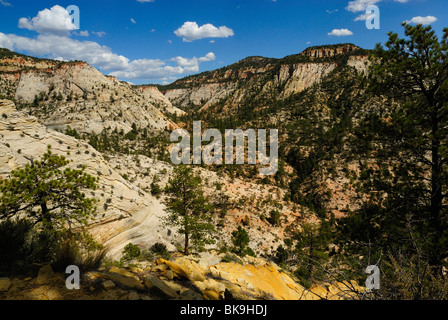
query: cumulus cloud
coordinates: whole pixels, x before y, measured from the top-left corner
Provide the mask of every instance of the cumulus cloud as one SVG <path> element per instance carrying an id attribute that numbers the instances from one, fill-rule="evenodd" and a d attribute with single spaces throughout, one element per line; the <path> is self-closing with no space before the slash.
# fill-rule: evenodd
<path id="1" fill-rule="evenodd" d="M 353 0 L 355 1 L 350 1 L 347 6 L 346 9 L 347 10 L 354 13 L 360 12 L 366 10 L 368 6 L 377 4 L 378 3 L 382 1 L 383 0 Z"/>
<path id="2" fill-rule="evenodd" d="M 30 54 L 40 56 L 47 56 L 51 58 L 64 61 L 73 60 L 83 60 L 109 74 L 122 79 L 145 79 L 154 80 L 165 79 L 166 77 L 199 72 L 199 63 L 211 61 L 216 59 L 215 54 L 211 52 L 204 56 L 199 58 L 193 58 L 175 57 L 170 60 L 171 64 L 158 59 L 143 59 L 131 60 L 122 55 L 114 53 L 111 48 L 104 46 L 92 41 L 79 41 L 66 36 L 50 34 L 41 34 L 34 38 L 23 37 L 11 34 L 5 34 L 0 32 L 0 46 L 15 51 L 24 51 Z"/>
<path id="3" fill-rule="evenodd" d="M 347 4 L 346 10 L 354 13 L 365 12 L 368 6 L 372 5 L 376 5 L 384 0 L 352 0 L 354 1 L 349 1 L 348 6 Z M 355 18 L 355 21 L 363 21 L 369 18 L 370 14 L 365 13 Z M 408 0 L 394 0 L 395 2 L 404 3 L 408 2 Z"/>
<path id="4" fill-rule="evenodd" d="M 153 60 L 149 59 L 143 59 L 131 61 L 125 70 L 112 72 L 111 75 L 121 78 L 130 79 L 160 79 L 164 80 L 168 79 L 172 80 L 177 78 L 175 76 L 199 72 L 199 66 L 200 62 L 208 62 L 216 59 L 215 54 L 212 51 L 205 56 L 198 58 L 197 57 L 189 58 L 179 56 L 169 60 L 176 63 L 176 65 L 169 65 L 158 59 Z"/>
<path id="5" fill-rule="evenodd" d="M 89 36 L 89 32 L 86 30 L 85 31 L 81 31 L 77 34 L 80 36 L 87 37 Z"/>
<path id="6" fill-rule="evenodd" d="M 403 21 L 405 22 L 403 23 L 412 24 L 418 24 L 427 25 L 432 23 L 438 20 L 436 17 L 432 16 L 420 17 L 422 16 L 416 16 L 418 17 L 414 17 L 410 20 Z"/>
<path id="7" fill-rule="evenodd" d="M 374 16 L 375 15 L 370 12 L 368 13 L 366 13 L 362 14 L 354 19 L 354 21 L 364 21 Z"/>
<path id="8" fill-rule="evenodd" d="M 200 27 L 196 22 L 190 22 L 188 21 L 183 24 L 183 26 L 173 32 L 179 37 L 182 37 L 184 42 L 190 42 L 201 39 L 206 38 L 226 38 L 234 35 L 234 31 L 226 26 L 222 26 L 218 28 L 211 24 L 206 24 Z"/>
<path id="9" fill-rule="evenodd" d="M 67 10 L 57 5 L 52 8 L 40 11 L 37 16 L 31 19 L 23 18 L 19 20 L 19 26 L 40 33 L 34 38 L 20 36 L 13 34 L 7 34 L 0 32 L 0 47 L 9 49 L 14 51 L 25 52 L 31 55 L 47 57 L 62 61 L 75 60 L 82 60 L 104 72 L 122 79 L 166 80 L 174 80 L 184 75 L 198 72 L 200 63 L 212 61 L 216 59 L 215 53 L 211 52 L 202 57 L 185 58 L 180 56 L 164 61 L 157 59 L 141 59 L 131 60 L 124 56 L 113 52 L 111 48 L 92 41 L 81 41 L 71 38 L 71 28 L 64 28 L 69 16 Z M 107 33 L 104 32 L 75 31 L 72 35 L 88 37 L 92 33 L 100 37 Z"/>
<path id="10" fill-rule="evenodd" d="M 348 36 L 353 35 L 353 32 L 347 29 L 334 29 L 327 35 L 334 36 Z"/>
<path id="11" fill-rule="evenodd" d="M 70 15 L 66 9 L 58 5 L 54 5 L 51 9 L 45 9 L 39 12 L 37 16 L 31 19 L 27 18 L 20 18 L 18 25 L 19 28 L 31 30 L 35 31 L 39 33 L 58 34 L 67 34 L 71 31 L 77 29 L 76 25 L 74 24 Z"/>
<path id="12" fill-rule="evenodd" d="M 214 53 L 213 52 L 209 52 L 207 55 L 201 58 L 199 58 L 199 61 L 204 62 L 212 61 L 216 60 L 216 57 Z"/>

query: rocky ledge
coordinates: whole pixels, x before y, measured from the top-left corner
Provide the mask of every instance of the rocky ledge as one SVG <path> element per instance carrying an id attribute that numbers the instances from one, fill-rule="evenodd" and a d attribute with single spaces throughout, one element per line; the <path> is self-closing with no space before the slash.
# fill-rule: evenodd
<path id="1" fill-rule="evenodd" d="M 151 262 L 146 261 L 142 262 L 132 263 L 127 267 L 118 267 L 114 266 L 102 267 L 98 270 L 85 273 L 81 276 L 81 286 L 79 290 L 68 290 L 65 285 L 67 275 L 60 273 L 54 273 L 50 265 L 43 266 L 35 277 L 28 277 L 0 278 L 0 300 L 306 300 L 327 299 L 331 300 L 350 299 L 358 299 L 365 290 L 353 282 L 347 282 L 316 286 L 306 289 L 294 281 L 292 277 L 283 271 L 275 264 L 262 259 L 249 257 L 241 258 L 227 254 L 207 253 L 201 253 L 194 256 L 184 256 L 180 254 L 173 254 L 169 260 L 158 258 Z"/>

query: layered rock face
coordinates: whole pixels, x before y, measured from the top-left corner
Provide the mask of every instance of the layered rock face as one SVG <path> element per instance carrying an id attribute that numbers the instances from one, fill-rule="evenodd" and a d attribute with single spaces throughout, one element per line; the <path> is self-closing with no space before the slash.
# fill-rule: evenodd
<path id="1" fill-rule="evenodd" d="M 168 99 L 176 106 L 185 110 L 198 107 L 202 112 L 218 104 L 223 104 L 225 110 L 232 111 L 243 105 L 256 93 L 272 98 L 273 92 L 277 92 L 276 99 L 284 100 L 320 82 L 339 66 L 340 62 L 332 58 L 349 54 L 346 64 L 354 68 L 359 72 L 367 72 L 368 57 L 361 52 L 359 47 L 349 44 L 326 47 L 315 47 L 307 49 L 300 54 L 282 59 L 273 59 L 258 57 L 250 57 L 228 67 L 214 71 L 201 74 L 180 80 L 169 86 L 163 92 Z"/>
<path id="2" fill-rule="evenodd" d="M 149 88 L 136 88 L 113 77 L 106 76 L 86 63 L 78 62 L 59 63 L 51 60 L 37 61 L 17 57 L 0 60 L 0 94 L 13 98 L 21 104 L 28 106 L 30 112 L 39 118 L 41 122 L 50 128 L 64 130 L 68 126 L 82 132 L 89 133 L 93 132 L 98 133 L 107 128 L 130 131 L 133 124 L 154 131 L 161 131 L 168 127 L 173 125 L 166 115 L 175 113 L 179 115 L 183 113 L 173 106 L 155 87 Z"/>
<path id="3" fill-rule="evenodd" d="M 350 44 L 346 44 L 344 45 L 340 45 L 332 47 L 320 46 L 322 47 L 312 47 L 307 49 L 301 53 L 303 55 L 312 58 L 318 58 L 333 57 L 337 55 L 341 55 L 354 51 L 359 50 L 360 48 L 354 45 Z"/>
<path id="4" fill-rule="evenodd" d="M 174 235 L 170 236 L 166 233 L 159 232 L 161 225 L 161 219 L 165 214 L 165 208 L 159 201 L 127 181 L 108 164 L 100 153 L 85 142 L 52 130 L 40 124 L 36 118 L 17 111 L 13 103 L 7 100 L 0 100 L 0 177 L 6 178 L 11 171 L 28 163 L 31 158 L 38 159 L 45 153 L 49 144 L 54 153 L 66 156 L 72 162 L 71 167 L 75 168 L 85 164 L 87 173 L 99 177 L 98 188 L 91 196 L 97 199 L 97 217 L 91 222 L 90 231 L 97 240 L 110 248 L 111 257 L 120 258 L 123 247 L 130 242 L 138 243 L 143 246 L 150 246 L 157 242 L 165 243 L 169 248 L 174 249 L 172 243 L 178 240 Z"/>

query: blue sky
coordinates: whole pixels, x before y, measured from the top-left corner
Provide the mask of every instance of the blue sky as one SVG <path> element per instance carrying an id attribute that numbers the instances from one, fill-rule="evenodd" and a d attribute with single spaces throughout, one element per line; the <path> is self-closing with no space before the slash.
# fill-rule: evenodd
<path id="1" fill-rule="evenodd" d="M 115 75 L 121 80 L 138 84 L 147 83 L 169 83 L 184 76 L 229 65 L 248 56 L 256 55 L 279 58 L 300 52 L 309 46 L 350 42 L 369 50 L 379 42 L 384 43 L 387 39 L 387 31 L 402 33 L 401 21 L 420 21 L 432 25 L 439 35 L 448 24 L 448 6 L 445 0 L 325 0 L 304 1 L 282 0 L 192 0 L 111 0 L 107 1 L 95 0 L 44 1 L 0 0 L 0 46 L 35 56 L 66 60 L 84 60 L 107 74 Z M 380 30 L 367 30 L 365 20 L 365 9 L 370 3 L 380 8 Z M 66 8 L 70 5 L 76 5 L 80 11 L 80 25 L 67 26 L 66 19 L 72 24 Z"/>

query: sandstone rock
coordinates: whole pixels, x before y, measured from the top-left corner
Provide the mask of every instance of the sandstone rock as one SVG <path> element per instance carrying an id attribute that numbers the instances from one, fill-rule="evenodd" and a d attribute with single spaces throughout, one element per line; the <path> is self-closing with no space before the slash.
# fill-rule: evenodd
<path id="1" fill-rule="evenodd" d="M 327 288 L 323 286 L 318 285 L 314 285 L 310 287 L 309 291 L 305 296 L 307 300 L 314 300 L 327 299 L 327 297 L 328 293 L 329 293 Z"/>
<path id="2" fill-rule="evenodd" d="M 179 296 L 177 292 L 171 288 L 162 280 L 161 280 L 155 276 L 151 275 L 148 275 L 145 280 L 145 285 L 150 291 L 156 295 L 160 296 L 162 298 L 175 299 L 179 298 Z"/>
<path id="3" fill-rule="evenodd" d="M 174 277 L 174 273 L 170 270 L 166 270 L 166 272 L 164 272 L 163 276 L 167 278 L 168 280 L 172 280 Z"/>
<path id="4" fill-rule="evenodd" d="M 146 194 L 139 188 L 123 178 L 121 174 L 109 165 L 99 152 L 92 148 L 88 143 L 49 129 L 38 122 L 36 118 L 17 110 L 13 102 L 8 100 L 0 100 L 1 113 L 6 116 L 0 118 L 0 178 L 7 177 L 11 171 L 29 164 L 29 158 L 38 159 L 47 151 L 47 146 L 51 145 L 53 154 L 64 155 L 72 162 L 71 166 L 75 168 L 81 165 L 86 165 L 86 173 L 96 176 L 101 172 L 98 189 L 93 196 L 99 200 L 97 204 L 98 211 L 96 219 L 89 222 L 89 231 L 96 241 L 110 247 L 109 256 L 114 259 L 119 259 L 124 247 L 129 243 L 129 239 L 133 239 L 134 244 L 162 242 L 167 243 L 171 242 L 174 237 L 162 236 L 156 231 L 161 228 L 162 218 L 166 215 L 165 206 L 157 200 Z M 109 199 L 107 211 L 104 206 Z"/>
<path id="5" fill-rule="evenodd" d="M 12 283 L 10 279 L 6 277 L 2 277 L 1 279 L 0 277 L 0 292 L 6 291 L 10 288 L 11 284 Z"/>
<path id="6" fill-rule="evenodd" d="M 201 294 L 191 289 L 189 289 L 183 292 L 182 292 L 179 298 L 179 300 L 204 300 L 204 296 Z"/>
<path id="7" fill-rule="evenodd" d="M 203 291 L 204 296 L 206 300 L 221 300 L 221 296 L 220 293 L 213 290 L 207 290 Z"/>
<path id="8" fill-rule="evenodd" d="M 135 301 L 136 300 L 140 300 L 140 296 L 134 291 L 131 291 L 127 296 L 127 300 L 131 300 Z"/>
<path id="9" fill-rule="evenodd" d="M 109 269 L 109 273 L 118 274 L 127 277 L 137 279 L 135 280 L 139 281 L 139 277 L 133 273 L 125 269 L 116 267 L 111 267 L 113 268 Z"/>
<path id="10" fill-rule="evenodd" d="M 54 277 L 54 273 L 50 265 L 47 265 L 40 268 L 39 271 L 36 281 L 37 285 L 38 283 L 39 285 L 48 283 L 50 279 Z"/>
<path id="11" fill-rule="evenodd" d="M 168 269 L 168 266 L 165 264 L 161 264 L 154 266 L 151 270 L 151 272 L 162 272 Z"/>
<path id="12" fill-rule="evenodd" d="M 143 284 L 138 280 L 134 277 L 131 277 L 124 275 L 116 273 L 110 273 L 112 274 L 107 274 L 106 277 L 107 278 L 112 281 L 118 286 L 122 287 L 126 289 L 143 290 L 144 288 Z"/>
<path id="13" fill-rule="evenodd" d="M 178 259 L 174 262 L 163 260 L 164 263 L 169 266 L 170 270 L 171 270 L 176 274 L 187 278 L 192 281 L 204 281 L 205 277 L 204 275 L 206 270 L 198 264 L 192 261 L 188 257 L 183 257 Z"/>
<path id="14" fill-rule="evenodd" d="M 143 91 L 137 90 L 132 86 L 113 77 L 106 76 L 96 69 L 84 62 L 68 63 L 48 62 L 46 69 L 36 68 L 37 63 L 30 60 L 28 64 L 34 70 L 15 64 L 15 74 L 0 72 L 0 93 L 3 93 L 3 83 L 9 83 L 9 89 L 18 101 L 28 103 L 33 102 L 35 97 L 43 93 L 48 95 L 51 102 L 43 102 L 47 105 L 51 103 L 52 107 L 44 114 L 38 113 L 43 123 L 51 128 L 64 130 L 69 125 L 79 131 L 87 133 L 93 132 L 99 133 L 105 128 L 111 127 L 127 132 L 131 130 L 132 123 L 136 123 L 141 128 L 145 127 L 154 131 L 164 130 L 171 122 L 162 112 L 166 112 L 183 114 L 180 110 L 174 108 L 168 100 L 162 96 L 156 87 Z M 14 64 L 14 61 L 0 59 L 0 64 Z M 61 99 L 54 99 L 55 94 L 60 94 Z"/>
<path id="15" fill-rule="evenodd" d="M 110 280 L 107 280 L 102 283 L 102 287 L 106 290 L 110 290 L 115 288 L 116 286 L 114 282 Z"/>

